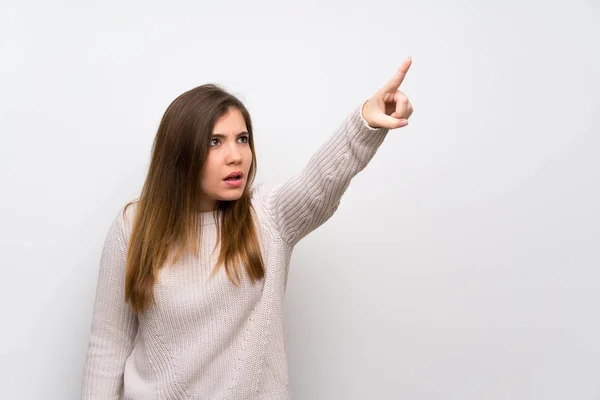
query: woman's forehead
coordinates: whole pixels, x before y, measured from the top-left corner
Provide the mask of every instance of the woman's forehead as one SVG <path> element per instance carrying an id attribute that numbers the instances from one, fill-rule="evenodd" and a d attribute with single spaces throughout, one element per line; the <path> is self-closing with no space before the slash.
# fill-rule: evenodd
<path id="1" fill-rule="evenodd" d="M 234 108 L 230 108 L 227 113 L 222 115 L 217 121 L 213 129 L 213 135 L 226 136 L 234 135 L 238 135 L 242 133 L 247 133 L 247 129 L 246 125 L 245 120 L 242 114 L 238 109 Z"/>

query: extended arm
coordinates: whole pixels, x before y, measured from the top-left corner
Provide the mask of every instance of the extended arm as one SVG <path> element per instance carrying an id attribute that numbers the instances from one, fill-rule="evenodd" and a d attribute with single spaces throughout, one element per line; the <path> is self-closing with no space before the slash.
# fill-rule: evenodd
<path id="1" fill-rule="evenodd" d="M 299 240 L 328 220 L 337 208 L 343 194 L 348 187 L 352 178 L 367 166 L 390 129 L 370 127 L 363 118 L 361 113 L 363 102 L 359 107 L 355 108 L 327 141 L 320 147 L 300 173 L 283 183 L 272 187 L 264 194 L 264 204 L 281 236 L 290 246 L 294 246 Z"/>

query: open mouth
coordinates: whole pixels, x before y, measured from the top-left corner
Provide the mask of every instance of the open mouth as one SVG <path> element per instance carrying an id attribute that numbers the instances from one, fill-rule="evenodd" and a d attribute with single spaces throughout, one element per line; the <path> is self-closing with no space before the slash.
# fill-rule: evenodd
<path id="1" fill-rule="evenodd" d="M 233 182 L 241 180 L 242 176 L 241 174 L 234 174 L 225 179 L 225 181 L 228 181 Z"/>
<path id="2" fill-rule="evenodd" d="M 229 174 L 225 179 L 224 177 L 224 181 L 228 186 L 233 187 L 241 187 L 242 185 L 243 179 L 243 175 L 242 171 L 236 171 Z"/>

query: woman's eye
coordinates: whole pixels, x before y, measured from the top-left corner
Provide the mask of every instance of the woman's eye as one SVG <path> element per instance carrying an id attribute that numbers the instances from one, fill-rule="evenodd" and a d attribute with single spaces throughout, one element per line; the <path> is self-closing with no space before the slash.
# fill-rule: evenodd
<path id="1" fill-rule="evenodd" d="M 220 142 L 220 140 L 216 138 L 212 138 L 210 141 L 210 147 L 214 147 L 218 145 Z M 242 141 L 241 143 L 247 144 L 249 140 L 249 136 L 242 136 L 237 139 L 241 139 Z"/>

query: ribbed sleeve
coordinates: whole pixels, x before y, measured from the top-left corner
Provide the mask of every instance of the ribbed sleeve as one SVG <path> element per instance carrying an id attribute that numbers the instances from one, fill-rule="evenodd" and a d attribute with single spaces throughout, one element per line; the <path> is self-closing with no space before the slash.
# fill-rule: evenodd
<path id="1" fill-rule="evenodd" d="M 365 168 L 383 142 L 389 130 L 384 128 L 372 128 L 362 117 L 363 102 L 350 113 L 338 128 L 315 153 L 301 172 L 285 182 L 266 189 L 264 200 L 265 208 L 283 239 L 292 247 L 300 240 L 328 220 L 336 210 L 343 194 L 348 187 L 352 178 Z"/>
<path id="2" fill-rule="evenodd" d="M 127 244 L 122 209 L 113 222 L 105 239 L 100 262 L 99 273 L 92 319 L 90 339 L 85 360 L 82 393 L 82 399 L 86 400 L 97 399 L 118 399 L 123 397 L 123 380 L 125 360 L 132 351 L 134 339 L 138 328 L 138 319 L 124 300 L 125 260 Z"/>

